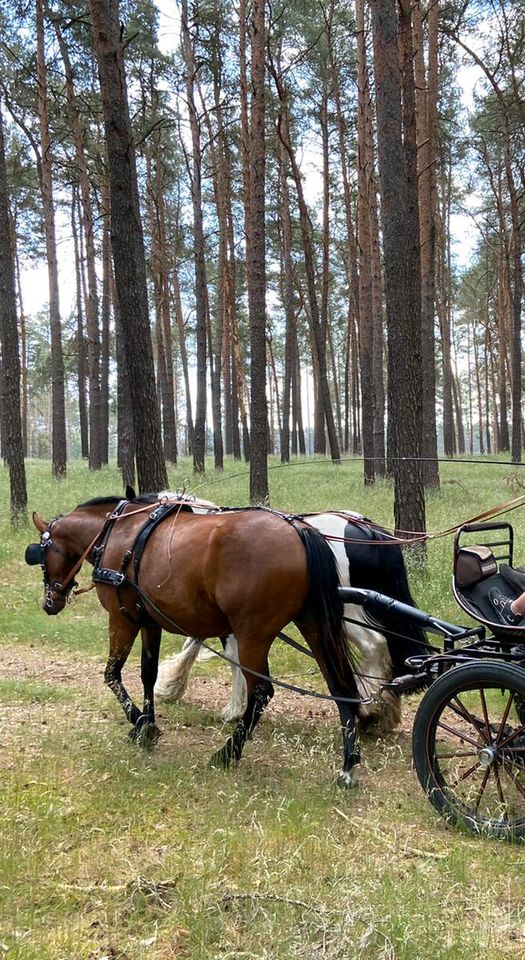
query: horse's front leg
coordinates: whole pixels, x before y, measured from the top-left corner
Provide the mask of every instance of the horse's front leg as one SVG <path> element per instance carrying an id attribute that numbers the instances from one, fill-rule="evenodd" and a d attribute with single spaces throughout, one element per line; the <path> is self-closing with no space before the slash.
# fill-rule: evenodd
<path id="1" fill-rule="evenodd" d="M 142 714 L 137 719 L 130 737 L 144 748 L 151 748 L 160 736 L 160 732 L 155 723 L 154 700 L 154 688 L 157 677 L 161 636 L 162 630 L 155 623 L 141 629 L 142 644 L 141 667 L 141 677 L 144 693 L 144 702 Z"/>
<path id="2" fill-rule="evenodd" d="M 140 710 L 134 703 L 122 682 L 122 670 L 126 662 L 139 629 L 139 626 L 125 620 L 121 616 L 115 617 L 110 616 L 109 627 L 109 638 L 110 642 L 109 653 L 104 675 L 105 682 L 114 694 L 121 705 L 128 720 L 134 727 L 142 714 Z"/>

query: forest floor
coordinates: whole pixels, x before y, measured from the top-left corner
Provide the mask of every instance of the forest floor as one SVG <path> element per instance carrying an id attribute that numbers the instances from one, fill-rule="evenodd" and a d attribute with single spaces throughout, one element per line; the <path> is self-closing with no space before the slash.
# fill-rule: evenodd
<path id="1" fill-rule="evenodd" d="M 0 956 L 15 960 L 166 960 L 170 958 L 264 960 L 325 958 L 332 960 L 385 960 L 522 958 L 525 953 L 525 848 L 473 837 L 451 829 L 430 807 L 420 788 L 411 763 L 411 723 L 419 698 L 405 700 L 401 727 L 385 739 L 364 737 L 359 789 L 343 793 L 334 785 L 341 752 L 334 708 L 278 691 L 238 768 L 228 773 L 207 768 L 207 761 L 230 731 L 217 715 L 229 696 L 229 670 L 217 659 L 198 665 L 182 704 L 161 703 L 158 719 L 163 735 L 153 751 L 146 754 L 128 742 L 126 719 L 103 681 L 106 619 L 92 592 L 57 617 L 48 619 L 41 610 L 40 570 L 23 565 L 23 548 L 33 536 L 28 529 L 13 534 L 6 523 L 0 531 L 0 706 L 3 723 L 0 741 Z M 392 496 L 387 484 L 363 491 L 359 464 L 341 467 L 311 466 L 305 479 L 281 484 L 271 501 L 285 509 L 353 508 L 388 525 Z M 520 482 L 508 467 L 474 468 L 456 466 L 443 469 L 443 490 L 429 499 L 430 527 L 438 529 L 509 497 Z M 73 465 L 65 487 L 45 479 L 46 464 L 30 465 L 31 507 L 50 518 L 92 494 L 118 492 L 117 471 L 105 470 L 96 486 L 86 467 Z M 431 544 L 427 571 L 412 571 L 411 580 L 418 604 L 447 619 L 463 619 L 450 599 L 451 544 Z M 276 643 L 270 664 L 274 674 L 322 690 L 322 682 L 298 653 Z M 223 502 L 246 502 L 245 488 L 238 481 L 228 500 L 212 474 L 199 494 Z M 138 653 L 133 654 L 125 676 L 131 690 L 139 695 Z M 525 534 L 525 518 L 513 513 L 518 545 Z M 8 503 L 6 473 L 0 473 L 0 502 Z M 179 638 L 166 637 L 163 654 L 179 648 Z"/>

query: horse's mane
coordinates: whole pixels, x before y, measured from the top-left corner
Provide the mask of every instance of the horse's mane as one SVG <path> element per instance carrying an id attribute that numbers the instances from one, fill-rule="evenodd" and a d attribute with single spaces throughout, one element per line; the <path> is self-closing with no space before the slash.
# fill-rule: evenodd
<path id="1" fill-rule="evenodd" d="M 106 496 L 93 498 L 85 502 L 78 504 L 76 509 L 85 508 L 101 505 L 111 505 L 116 504 L 122 500 L 123 496 Z M 145 495 L 134 498 L 133 502 L 148 504 L 156 502 L 158 498 L 158 494 L 147 494 Z"/>

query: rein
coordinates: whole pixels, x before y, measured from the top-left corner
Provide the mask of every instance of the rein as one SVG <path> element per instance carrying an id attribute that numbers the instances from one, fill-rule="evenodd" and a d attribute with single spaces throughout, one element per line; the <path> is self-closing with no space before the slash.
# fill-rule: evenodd
<path id="1" fill-rule="evenodd" d="M 125 514 L 122 512 L 129 500 L 121 500 L 113 512 L 107 514 L 101 529 L 97 533 L 93 539 L 85 549 L 81 556 L 60 584 L 55 585 L 52 592 L 59 597 L 63 597 L 74 578 L 81 568 L 84 562 L 96 546 L 98 541 L 103 538 L 105 534 L 110 532 L 112 527 L 115 522 L 124 517 L 130 517 L 146 511 L 150 511 L 162 503 L 164 499 L 146 505 L 146 506 L 132 511 Z M 48 538 L 47 544 L 60 553 L 64 553 Z M 83 593 L 92 588 L 91 586 L 76 592 L 79 594 Z M 48 533 L 50 533 L 53 520 L 49 526 Z"/>
<path id="2" fill-rule="evenodd" d="M 413 543 L 423 543 L 431 540 L 443 538 L 456 533 L 465 525 L 487 520 L 525 505 L 525 495 L 501 503 L 481 513 L 441 531 L 426 532 L 418 531 L 398 531 L 411 535 L 407 537 L 398 537 L 386 531 L 382 533 L 389 539 L 367 541 L 366 546 L 401 546 Z M 324 511 L 297 516 L 306 526 L 315 526 L 309 523 L 307 517 L 314 517 L 328 512 L 342 517 L 353 523 L 367 527 L 373 523 L 364 518 L 335 511 Z M 319 531 L 324 538 L 336 542 L 363 545 L 363 540 L 350 538 L 329 534 L 325 534 Z"/>

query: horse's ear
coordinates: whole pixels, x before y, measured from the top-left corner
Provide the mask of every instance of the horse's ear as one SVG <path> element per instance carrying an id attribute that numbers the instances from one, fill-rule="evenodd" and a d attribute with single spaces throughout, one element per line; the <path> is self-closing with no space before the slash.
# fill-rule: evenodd
<path id="1" fill-rule="evenodd" d="M 136 494 L 132 486 L 128 484 L 125 489 L 125 495 L 126 499 L 131 501 L 132 500 L 136 499 Z"/>
<path id="2" fill-rule="evenodd" d="M 34 511 L 32 515 L 33 523 L 41 535 L 47 530 L 48 524 Z"/>

